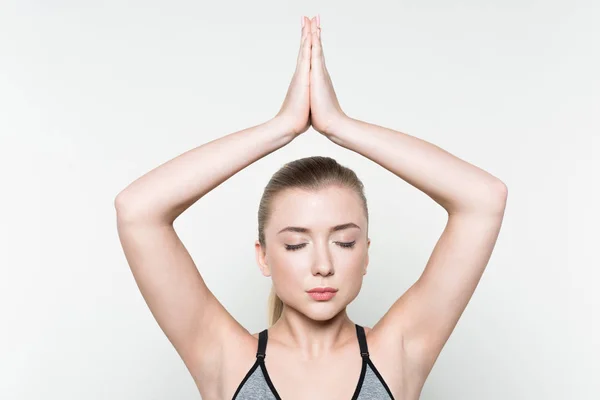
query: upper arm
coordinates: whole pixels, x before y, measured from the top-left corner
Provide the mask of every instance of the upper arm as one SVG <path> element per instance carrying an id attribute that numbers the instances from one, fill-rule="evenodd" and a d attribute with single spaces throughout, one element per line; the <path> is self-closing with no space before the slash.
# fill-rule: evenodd
<path id="1" fill-rule="evenodd" d="M 373 336 L 380 337 L 389 345 L 398 350 L 397 354 L 405 357 L 406 364 L 420 373 L 422 378 L 426 378 L 472 296 L 489 261 L 501 227 L 504 212 L 504 208 L 497 211 L 450 214 L 446 226 L 435 247 L 420 278 L 394 303 L 388 311 L 373 328 Z"/>
<path id="2" fill-rule="evenodd" d="M 191 257 L 176 233 L 172 224 L 137 221 L 118 217 L 117 222 L 119 238 L 131 271 L 143 297 L 158 324 L 175 348 L 194 377 L 211 382 L 216 379 L 225 344 L 239 342 L 239 338 L 249 334 L 226 310 L 207 287 Z"/>

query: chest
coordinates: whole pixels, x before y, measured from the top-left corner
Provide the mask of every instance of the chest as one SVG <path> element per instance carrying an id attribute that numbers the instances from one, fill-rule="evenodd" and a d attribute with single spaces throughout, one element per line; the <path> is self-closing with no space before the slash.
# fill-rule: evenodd
<path id="1" fill-rule="evenodd" d="M 315 363 L 291 363 L 275 358 L 265 361 L 265 371 L 268 378 L 281 399 L 292 400 L 323 398 L 346 400 L 352 400 L 364 375 L 362 357 L 354 355 L 349 355 L 323 362 Z"/>
<path id="2" fill-rule="evenodd" d="M 389 399 L 387 389 L 391 390 L 394 400 L 417 400 L 419 395 L 405 385 L 401 365 L 397 360 L 386 360 L 384 355 L 375 350 L 370 359 L 373 364 L 363 363 L 362 357 L 352 350 L 320 362 L 310 362 L 295 360 L 288 354 L 280 354 L 272 350 L 262 363 L 257 363 L 253 352 L 248 354 L 245 361 L 236 362 L 228 366 L 227 371 L 223 376 L 221 395 L 214 397 L 223 400 L 232 400 L 234 393 L 237 393 L 236 400 L 243 400 L 249 398 L 293 400 L 312 398 L 325 398 L 341 400 Z M 381 383 L 377 375 L 381 376 L 386 385 Z"/>

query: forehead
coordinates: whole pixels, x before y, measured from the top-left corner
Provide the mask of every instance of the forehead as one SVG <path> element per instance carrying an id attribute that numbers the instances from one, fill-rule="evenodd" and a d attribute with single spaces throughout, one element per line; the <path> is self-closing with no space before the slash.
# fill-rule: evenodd
<path id="1" fill-rule="evenodd" d="M 331 186 L 315 191 L 311 191 L 297 188 L 285 190 L 277 195 L 272 204 L 271 215 L 271 225 L 276 228 L 280 226 L 291 225 L 328 229 L 334 225 L 348 222 L 363 223 L 364 214 L 363 206 L 359 195 L 351 189 L 337 186 Z"/>

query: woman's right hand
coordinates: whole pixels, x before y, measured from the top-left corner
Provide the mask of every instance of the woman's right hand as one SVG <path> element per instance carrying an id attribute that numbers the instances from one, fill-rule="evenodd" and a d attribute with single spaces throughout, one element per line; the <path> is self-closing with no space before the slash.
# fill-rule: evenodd
<path id="1" fill-rule="evenodd" d="M 309 91 L 310 85 L 311 39 L 311 25 L 310 20 L 303 15 L 302 19 L 304 23 L 302 30 L 301 43 L 297 61 L 297 66 L 282 106 L 275 118 L 282 121 L 291 131 L 296 136 L 302 134 L 311 126 L 310 113 L 310 95 Z"/>

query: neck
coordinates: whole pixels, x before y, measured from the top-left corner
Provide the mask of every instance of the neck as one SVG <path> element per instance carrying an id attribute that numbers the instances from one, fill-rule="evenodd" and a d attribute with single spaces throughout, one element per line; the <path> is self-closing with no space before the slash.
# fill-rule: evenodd
<path id="1" fill-rule="evenodd" d="M 311 360 L 326 356 L 339 349 L 350 340 L 356 340 L 356 330 L 355 325 L 348 316 L 345 308 L 332 318 L 327 320 L 314 320 L 299 312 L 285 305 L 281 316 L 274 325 L 269 328 L 269 338 L 273 338 L 287 347 L 293 348 L 299 351 L 306 360 Z"/>

